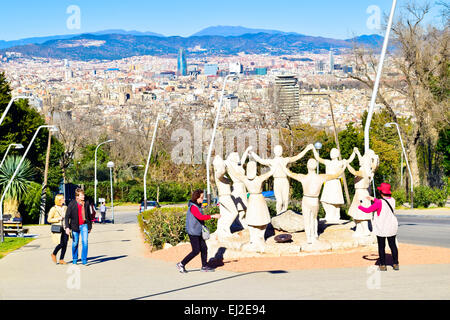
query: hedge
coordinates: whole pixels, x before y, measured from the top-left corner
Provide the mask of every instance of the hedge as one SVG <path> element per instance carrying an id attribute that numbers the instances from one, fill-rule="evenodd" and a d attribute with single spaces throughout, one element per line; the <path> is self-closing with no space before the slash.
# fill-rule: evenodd
<path id="1" fill-rule="evenodd" d="M 138 222 L 144 234 L 145 241 L 150 244 L 152 251 L 161 250 L 166 242 L 174 246 L 181 242 L 189 242 L 189 238 L 185 230 L 186 215 L 188 207 L 184 207 L 165 207 L 148 210 L 138 215 Z M 217 219 L 212 219 L 205 222 L 206 227 L 207 226 L 211 233 L 215 232 L 217 228 Z M 205 210 L 204 213 L 209 215 L 218 213 L 219 209 L 216 207 L 212 207 Z"/>

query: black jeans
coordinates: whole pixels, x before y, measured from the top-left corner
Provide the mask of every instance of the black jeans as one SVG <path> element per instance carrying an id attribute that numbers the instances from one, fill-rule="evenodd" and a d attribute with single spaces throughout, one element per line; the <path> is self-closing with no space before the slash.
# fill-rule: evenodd
<path id="1" fill-rule="evenodd" d="M 383 237 L 377 236 L 378 245 L 379 259 L 379 264 L 382 265 L 386 265 L 385 254 L 386 237 Z M 396 236 L 391 236 L 393 237 L 387 237 L 388 243 L 391 250 L 391 252 L 393 260 L 393 264 L 398 264 L 398 250 L 396 244 Z"/>
<path id="2" fill-rule="evenodd" d="M 101 212 L 101 223 L 105 223 L 106 216 L 106 212 Z"/>
<path id="3" fill-rule="evenodd" d="M 67 247 L 68 241 L 68 237 L 70 237 L 66 234 L 65 230 L 62 230 L 61 235 L 60 243 L 57 245 L 53 252 L 54 255 L 56 256 L 56 255 L 61 248 L 61 253 L 60 260 L 63 260 L 64 258 Z"/>
<path id="4" fill-rule="evenodd" d="M 205 240 L 201 237 L 203 236 L 197 236 L 189 235 L 190 241 L 192 247 L 192 251 L 180 262 L 184 266 L 200 253 L 201 257 L 202 267 L 206 267 L 207 265 L 207 246 Z"/>

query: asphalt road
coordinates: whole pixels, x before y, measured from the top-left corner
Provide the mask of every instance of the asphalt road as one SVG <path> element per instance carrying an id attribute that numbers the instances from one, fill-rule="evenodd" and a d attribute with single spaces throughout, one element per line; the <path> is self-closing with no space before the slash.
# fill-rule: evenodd
<path id="1" fill-rule="evenodd" d="M 398 240 L 403 243 L 415 244 L 420 245 L 436 246 L 450 248 L 450 216 L 417 216 L 399 215 L 397 216 L 399 223 L 398 236 Z"/>

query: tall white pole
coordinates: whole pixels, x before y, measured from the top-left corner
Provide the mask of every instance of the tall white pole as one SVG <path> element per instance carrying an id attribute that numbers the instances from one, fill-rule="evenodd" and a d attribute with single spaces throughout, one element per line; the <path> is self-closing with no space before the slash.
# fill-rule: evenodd
<path id="1" fill-rule="evenodd" d="M 388 124 L 392 124 L 396 126 L 398 134 L 402 149 L 403 156 L 404 156 L 407 167 L 409 173 L 410 181 L 411 202 L 411 208 L 413 208 L 413 182 L 412 173 L 410 169 L 409 163 L 403 143 L 400 131 L 399 126 L 397 123 L 393 122 Z"/>
<path id="2" fill-rule="evenodd" d="M 94 179 L 94 204 L 96 208 L 97 206 L 97 183 L 98 185 L 97 176 L 97 154 L 98 148 L 102 145 L 106 143 L 114 142 L 114 140 L 112 139 L 98 144 L 95 150 L 95 160 Z"/>
<path id="3" fill-rule="evenodd" d="M 2 196 L 0 200 L 0 232 L 1 236 L 0 237 L 2 242 L 4 241 L 3 224 L 3 203 L 5 196 L 9 189 L 22 164 L 23 164 L 24 160 L 39 132 L 41 128 L 52 128 L 56 129 L 56 127 L 52 125 L 43 125 L 38 127 L 34 135 L 25 152 L 15 170 L 12 176 L 4 190 Z"/>
<path id="4" fill-rule="evenodd" d="M 211 197 L 210 176 L 210 163 L 212 150 L 214 143 L 215 135 L 217 128 L 218 123 L 221 110 L 223 104 L 223 100 L 227 79 L 232 76 L 237 76 L 233 74 L 229 74 L 224 78 L 222 92 L 221 91 L 221 96 L 215 120 L 211 139 L 208 151 L 206 164 L 207 178 L 207 201 L 209 206 L 211 202 Z"/>
<path id="5" fill-rule="evenodd" d="M 112 222 L 114 225 L 114 212 L 113 195 L 113 189 L 112 172 L 112 167 L 110 167 L 110 178 L 111 194 L 111 199 L 112 215 Z"/>
<path id="6" fill-rule="evenodd" d="M 401 154 L 401 171 L 400 169 L 401 177 L 401 186 L 403 186 L 403 151 Z"/>
<path id="7" fill-rule="evenodd" d="M 144 184 L 144 210 L 148 209 L 147 208 L 147 186 L 146 188 L 147 175 L 150 161 L 153 147 L 157 131 L 159 120 L 159 118 L 160 116 L 158 112 L 154 129 L 153 135 L 149 152 L 147 160 L 145 169 L 143 182 Z"/>
<path id="8" fill-rule="evenodd" d="M 390 15 L 384 40 L 383 46 L 377 71 L 376 79 L 374 85 L 372 96 L 370 104 L 367 118 L 364 131 L 365 153 L 367 153 L 369 149 L 369 134 L 371 121 L 378 92 L 379 84 L 381 78 L 385 56 L 387 49 L 389 41 L 390 32 L 392 27 L 393 19 L 395 12 L 397 0 L 393 0 Z"/>

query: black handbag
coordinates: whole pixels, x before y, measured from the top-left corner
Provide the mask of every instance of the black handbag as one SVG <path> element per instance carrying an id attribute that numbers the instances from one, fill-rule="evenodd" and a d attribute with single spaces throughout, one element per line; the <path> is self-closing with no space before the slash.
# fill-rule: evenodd
<path id="1" fill-rule="evenodd" d="M 62 231 L 62 226 L 60 225 L 52 224 L 51 227 L 51 232 L 54 233 L 61 233 Z"/>

